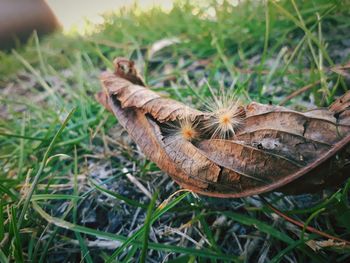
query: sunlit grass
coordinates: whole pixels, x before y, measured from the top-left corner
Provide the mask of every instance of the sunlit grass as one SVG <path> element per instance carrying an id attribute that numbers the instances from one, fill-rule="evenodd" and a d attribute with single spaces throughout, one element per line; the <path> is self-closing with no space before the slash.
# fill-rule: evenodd
<path id="1" fill-rule="evenodd" d="M 251 101 L 279 104 L 289 95 L 303 87 L 313 84 L 304 92 L 286 102 L 288 106 L 303 109 L 318 106 L 327 106 L 337 96 L 348 90 L 348 78 L 331 70 L 334 65 L 341 65 L 349 60 L 348 46 L 350 8 L 344 1 L 280 1 L 231 3 L 227 1 L 193 6 L 189 3 L 179 1 L 169 13 L 157 8 L 145 12 L 126 10 L 114 15 L 104 17 L 105 23 L 96 27 L 87 36 L 58 34 L 39 39 L 35 33 L 27 44 L 9 53 L 0 52 L 0 166 L 0 262 L 103 261 L 180 260 L 176 262 L 239 261 L 244 259 L 248 262 L 312 262 L 347 262 L 350 257 L 349 247 L 322 247 L 316 252 L 309 245 L 325 239 L 286 222 L 277 216 L 257 197 L 225 200 L 201 197 L 189 192 L 173 194 L 180 188 L 152 163 L 146 160 L 115 120 L 93 97 L 100 90 L 99 75 L 104 69 L 111 68 L 113 59 L 118 56 L 132 58 L 145 76 L 147 83 L 156 91 L 200 109 L 213 95 L 208 86 L 217 91 L 232 89 L 244 104 Z M 287 215 L 327 233 L 345 239 L 350 240 L 349 180 L 341 188 L 329 190 L 319 194 L 295 197 L 269 193 L 265 197 Z M 166 47 L 156 50 L 154 43 L 166 39 L 177 39 Z"/>

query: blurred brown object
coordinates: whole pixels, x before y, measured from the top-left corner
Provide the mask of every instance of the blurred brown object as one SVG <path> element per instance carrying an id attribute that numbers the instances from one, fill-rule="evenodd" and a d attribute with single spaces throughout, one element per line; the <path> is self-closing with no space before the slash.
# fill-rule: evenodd
<path id="1" fill-rule="evenodd" d="M 0 0 L 0 48 L 12 48 L 18 40 L 24 41 L 36 30 L 38 34 L 43 34 L 52 32 L 60 27 L 59 22 L 50 8 L 47 3 L 43 0 Z"/>

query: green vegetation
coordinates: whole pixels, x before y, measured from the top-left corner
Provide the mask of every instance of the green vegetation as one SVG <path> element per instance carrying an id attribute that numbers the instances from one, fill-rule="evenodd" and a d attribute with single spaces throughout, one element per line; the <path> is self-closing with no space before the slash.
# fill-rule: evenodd
<path id="1" fill-rule="evenodd" d="M 131 142 L 114 117 L 95 101 L 94 94 L 100 90 L 98 75 L 104 70 L 111 67 L 111 62 L 117 55 L 132 58 L 142 70 L 148 84 L 157 91 L 197 107 L 211 95 L 205 80 L 215 89 L 234 87 L 243 100 L 277 104 L 295 91 L 312 84 L 306 91 L 287 101 L 288 106 L 304 109 L 315 106 L 327 106 L 336 97 L 349 89 L 349 78 L 336 68 L 350 60 L 350 3 L 346 1 L 313 0 L 303 1 L 245 1 L 236 7 L 225 1 L 197 5 L 179 1 L 169 13 L 156 8 L 143 13 L 135 7 L 106 17 L 103 25 L 95 28 L 91 35 L 85 36 L 57 34 L 40 39 L 34 34 L 27 44 L 10 52 L 0 52 L 0 226 L 0 262 L 98 262 L 102 261 L 135 262 L 144 260 L 148 262 L 237 262 L 350 262 L 350 247 L 327 239 L 288 222 L 275 214 L 259 196 L 240 199 L 218 199 L 199 196 L 186 192 L 174 193 L 180 188 L 152 163 L 146 160 L 135 144 Z M 350 240 L 350 179 L 339 189 L 331 189 L 318 194 L 292 197 L 274 193 L 263 196 L 288 216 L 333 236 Z M 160 40 L 166 40 L 168 46 L 156 50 Z M 145 187 L 139 187 L 135 180 Z"/>

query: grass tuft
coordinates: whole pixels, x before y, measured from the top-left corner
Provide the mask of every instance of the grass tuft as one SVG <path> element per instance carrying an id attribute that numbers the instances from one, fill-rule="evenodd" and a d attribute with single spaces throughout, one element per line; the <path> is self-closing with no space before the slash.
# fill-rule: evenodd
<path id="1" fill-rule="evenodd" d="M 206 1 L 196 4 L 183 0 L 175 3 L 171 11 L 165 12 L 158 8 L 142 11 L 136 5 L 105 16 L 105 23 L 94 28 L 88 36 L 57 34 L 39 38 L 35 32 L 27 43 L 10 52 L 0 51 L 0 228 L 0 262 L 103 262 L 148 262 L 349 262 L 350 248 L 338 240 L 350 240 L 350 179 L 340 187 L 312 195 L 290 196 L 274 193 L 240 199 L 218 200 L 180 191 L 171 179 L 145 158 L 111 114 L 95 101 L 94 94 L 100 90 L 99 73 L 113 66 L 111 62 L 117 55 L 133 59 L 143 74 L 148 85 L 158 92 L 198 108 L 214 94 L 229 92 L 242 99 L 243 104 L 252 101 L 284 105 L 300 110 L 327 106 L 338 96 L 349 90 L 349 75 L 333 69 L 349 62 L 350 56 L 350 5 L 348 1 L 326 0 L 237 1 Z M 269 208 L 269 203 L 288 218 L 304 223 L 304 228 L 289 223 Z M 319 235 L 309 231 L 310 227 L 326 235 Z M 158 197 L 150 198 L 159 189 Z"/>

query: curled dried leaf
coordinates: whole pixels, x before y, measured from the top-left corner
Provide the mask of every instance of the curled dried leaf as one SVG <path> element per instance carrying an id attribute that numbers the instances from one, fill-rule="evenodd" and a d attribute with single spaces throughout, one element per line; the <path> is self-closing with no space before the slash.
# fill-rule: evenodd
<path id="1" fill-rule="evenodd" d="M 163 97 L 145 86 L 144 82 L 137 72 L 132 62 L 125 59 L 115 59 L 115 73 L 106 72 L 101 75 L 101 80 L 104 91 L 97 95 L 97 99 L 109 110 L 113 112 L 121 124 L 140 147 L 146 156 L 172 177 L 179 185 L 201 194 L 219 197 L 240 197 L 272 191 L 281 191 L 293 194 L 312 192 L 341 183 L 350 173 L 350 125 L 349 92 L 336 101 L 327 109 L 318 109 L 304 113 L 290 110 L 284 107 L 251 103 L 245 106 L 230 106 L 227 114 L 202 112 L 171 99 Z M 230 132 L 232 137 L 214 135 L 218 127 L 207 129 L 210 122 L 221 126 L 224 133 Z M 233 118 L 239 118 L 239 129 L 234 128 Z M 169 127 L 175 127 L 175 132 L 169 132 Z M 222 115 L 228 119 L 219 119 Z"/>

